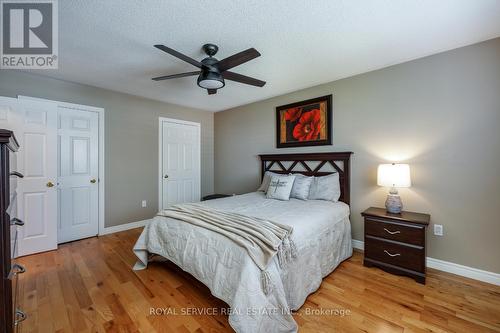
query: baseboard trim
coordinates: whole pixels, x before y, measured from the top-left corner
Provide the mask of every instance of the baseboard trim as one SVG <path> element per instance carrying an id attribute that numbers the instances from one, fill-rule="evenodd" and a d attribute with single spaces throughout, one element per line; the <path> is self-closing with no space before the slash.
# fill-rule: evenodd
<path id="1" fill-rule="evenodd" d="M 353 238 L 352 243 L 353 248 L 361 250 L 364 250 L 364 243 L 363 241 L 355 240 Z"/>
<path id="2" fill-rule="evenodd" d="M 147 224 L 149 220 L 142 220 L 140 221 L 134 222 L 118 225 L 117 226 L 105 227 L 104 229 L 99 232 L 99 236 L 110 234 L 114 233 L 128 230 L 136 228 L 143 227 Z"/>
<path id="3" fill-rule="evenodd" d="M 427 267 L 450 273 L 485 282 L 490 283 L 496 285 L 500 285 L 500 274 L 479 269 L 450 262 L 438 259 L 427 257 L 426 259 Z M 353 238 L 352 243 L 353 248 L 361 250 L 364 250 L 364 242 L 359 240 L 354 240 Z"/>
<path id="4" fill-rule="evenodd" d="M 427 267 L 443 271 L 470 278 L 493 284 L 500 286 L 500 274 L 479 269 L 450 262 L 445 261 L 429 257 L 427 257 Z"/>

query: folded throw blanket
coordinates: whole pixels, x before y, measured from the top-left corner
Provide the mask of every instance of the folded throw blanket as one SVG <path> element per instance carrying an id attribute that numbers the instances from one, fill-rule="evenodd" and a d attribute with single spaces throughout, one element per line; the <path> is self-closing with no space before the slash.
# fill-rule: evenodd
<path id="1" fill-rule="evenodd" d="M 272 283 L 266 268 L 276 254 L 281 267 L 297 256 L 297 250 L 293 242 L 290 237 L 293 231 L 292 227 L 267 220 L 235 213 L 218 210 L 198 204 L 181 204 L 175 205 L 166 210 L 161 211 L 158 215 L 172 218 L 186 222 L 200 227 L 214 231 L 227 237 L 239 245 L 245 248 L 249 255 L 262 272 L 261 279 L 263 291 L 267 296 L 272 290 Z"/>

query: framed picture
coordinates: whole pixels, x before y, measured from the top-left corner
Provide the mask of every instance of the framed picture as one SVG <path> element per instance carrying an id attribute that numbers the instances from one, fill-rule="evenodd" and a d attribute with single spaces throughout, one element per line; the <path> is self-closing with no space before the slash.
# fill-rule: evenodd
<path id="1" fill-rule="evenodd" d="M 312 99 L 286 105 L 276 107 L 276 122 L 277 148 L 328 145 L 332 145 L 332 95 Z"/>

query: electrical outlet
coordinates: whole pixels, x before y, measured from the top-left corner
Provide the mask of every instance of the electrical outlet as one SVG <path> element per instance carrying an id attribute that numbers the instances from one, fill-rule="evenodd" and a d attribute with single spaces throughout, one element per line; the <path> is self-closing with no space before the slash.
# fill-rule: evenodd
<path id="1" fill-rule="evenodd" d="M 142 204 L 141 202 L 143 208 L 146 207 L 147 207 L 147 201 L 146 200 L 142 200 Z"/>
<path id="2" fill-rule="evenodd" d="M 443 236 L 443 225 L 435 224 L 434 225 L 434 235 L 439 236 Z"/>

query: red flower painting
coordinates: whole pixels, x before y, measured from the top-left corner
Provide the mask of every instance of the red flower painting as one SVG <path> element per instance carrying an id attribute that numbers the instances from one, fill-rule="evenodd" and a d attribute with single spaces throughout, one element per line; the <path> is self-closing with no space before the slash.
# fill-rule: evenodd
<path id="1" fill-rule="evenodd" d="M 302 113 L 302 108 L 298 108 L 291 108 L 285 111 L 285 120 L 293 122 L 300 118 Z"/>
<path id="2" fill-rule="evenodd" d="M 300 141 L 304 141 L 315 140 L 317 139 L 321 129 L 321 115 L 319 109 L 315 109 L 302 114 L 298 123 L 293 130 L 293 137 Z"/>
<path id="3" fill-rule="evenodd" d="M 312 99 L 280 106 L 276 107 L 276 124 L 277 148 L 298 147 L 326 145 L 331 145 L 332 141 L 332 95 L 328 95 Z"/>

